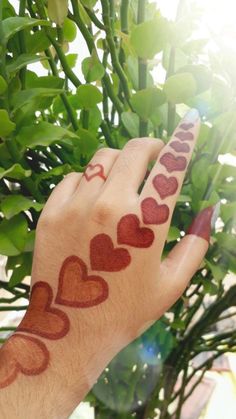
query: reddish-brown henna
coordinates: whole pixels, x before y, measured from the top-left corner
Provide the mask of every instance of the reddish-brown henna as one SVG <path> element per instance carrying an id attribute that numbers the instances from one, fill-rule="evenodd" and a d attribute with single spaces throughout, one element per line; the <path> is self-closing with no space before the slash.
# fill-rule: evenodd
<path id="1" fill-rule="evenodd" d="M 174 171 L 184 171 L 187 166 L 187 160 L 185 157 L 181 156 L 176 157 L 171 153 L 165 153 L 160 159 L 160 163 L 166 168 L 169 173 L 173 172 Z"/>
<path id="2" fill-rule="evenodd" d="M 190 146 L 186 143 L 181 143 L 178 141 L 172 141 L 169 145 L 177 152 L 181 152 L 186 153 L 190 152 Z"/>
<path id="3" fill-rule="evenodd" d="M 192 141 L 194 139 L 194 135 L 190 132 L 187 132 L 182 131 L 175 133 L 175 137 L 179 138 L 182 141 Z"/>
<path id="4" fill-rule="evenodd" d="M 184 130 L 188 131 L 190 129 L 194 127 L 194 124 L 192 123 L 182 123 L 179 127 Z"/>
<path id="5" fill-rule="evenodd" d="M 101 303 L 107 299 L 108 295 L 108 286 L 105 280 L 99 276 L 92 275 L 88 276 L 86 264 L 78 257 L 73 255 L 66 258 L 62 265 L 59 275 L 58 291 L 55 302 L 62 305 L 80 308 L 92 307 Z"/>
<path id="6" fill-rule="evenodd" d="M 175 194 L 178 188 L 178 183 L 176 178 L 174 177 L 169 177 L 169 178 L 162 174 L 157 174 L 153 179 L 153 184 L 156 190 L 159 194 L 162 199 L 164 199 L 167 197 Z"/>
<path id="7" fill-rule="evenodd" d="M 97 163 L 99 164 L 88 164 L 84 173 L 84 175 L 87 181 L 89 181 L 95 177 L 99 177 L 105 181 L 106 179 L 106 177 L 104 173 L 104 168 L 101 164 Z"/>
<path id="8" fill-rule="evenodd" d="M 159 205 L 156 201 L 156 200 L 150 197 L 145 199 L 141 202 L 142 215 L 143 221 L 146 224 L 155 224 L 157 225 L 165 223 L 168 219 L 169 215 L 169 208 L 167 205 L 163 204 L 164 205 Z"/>
<path id="9" fill-rule="evenodd" d="M 130 254 L 127 249 L 121 248 L 114 248 L 112 240 L 108 235 L 104 234 L 98 234 L 91 240 L 90 245 L 90 258 L 91 268 L 94 270 L 110 272 L 117 272 L 122 270 L 126 268 L 130 264 L 131 260 Z"/>
<path id="10" fill-rule="evenodd" d="M 211 234 L 211 222 L 214 211 L 214 207 L 209 207 L 204 209 L 195 217 L 187 232 L 187 234 L 192 234 L 200 237 L 204 239 L 209 242 Z"/>
<path id="11" fill-rule="evenodd" d="M 140 221 L 137 215 L 133 214 L 127 214 L 121 218 L 118 224 L 117 229 L 117 240 L 119 244 L 125 244 L 133 247 L 142 248 L 146 248 L 151 246 L 154 240 L 154 234 L 152 230 L 148 228 L 144 227 L 140 227 Z"/>
<path id="12" fill-rule="evenodd" d="M 17 330 L 35 334 L 46 338 L 55 340 L 64 337 L 68 333 L 70 325 L 69 319 L 67 315 L 61 310 L 57 308 L 52 308 L 53 292 L 51 287 L 47 282 L 40 281 L 35 283 L 32 290 L 29 307 L 26 313 Z"/>
<path id="13" fill-rule="evenodd" d="M 10 385 L 17 377 L 19 373 L 30 376 L 38 375 L 45 371 L 48 366 L 50 357 L 49 352 L 45 344 L 36 338 L 22 334 L 15 334 L 10 337 L 0 351 L 0 389 Z"/>

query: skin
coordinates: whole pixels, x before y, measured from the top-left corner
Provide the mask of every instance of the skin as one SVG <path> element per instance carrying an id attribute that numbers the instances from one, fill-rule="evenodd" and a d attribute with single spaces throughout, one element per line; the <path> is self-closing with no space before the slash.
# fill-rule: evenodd
<path id="1" fill-rule="evenodd" d="M 208 248 L 208 242 L 203 235 L 199 236 L 196 226 L 178 243 L 165 260 L 161 262 L 161 257 L 176 202 L 199 130 L 200 122 L 195 113 L 195 120 L 184 119 L 174 133 L 183 132 L 191 133 L 190 152 L 184 156 L 159 140 L 150 138 L 132 139 L 121 151 L 104 148 L 98 151 L 90 162 L 90 171 L 85 175 L 70 172 L 53 190 L 44 208 L 37 225 L 32 274 L 33 292 L 28 312 L 14 335 L 15 341 L 7 342 L 0 351 L 0 377 L 3 383 L 0 392 L 1 418 L 67 418 L 93 385 L 105 367 L 118 352 L 143 332 L 169 309 L 181 295 L 200 264 Z M 27 345 L 33 345 L 25 339 L 15 339 L 21 336 L 30 336 L 37 340 L 39 349 L 44 348 L 45 359 L 41 366 L 36 351 L 31 352 L 30 360 L 35 355 L 35 364 L 39 363 L 38 375 L 25 375 L 23 366 L 12 372 L 11 384 L 2 368 L 14 364 L 17 352 L 21 358 Z M 170 178 L 169 171 L 176 180 L 166 195 L 163 189 L 163 179 Z M 138 191 L 146 175 L 148 162 L 156 160 L 139 195 Z M 35 297 L 35 290 L 45 291 L 45 305 Z M 51 336 L 46 335 L 48 328 L 48 317 L 55 316 L 50 329 Z M 185 165 L 180 167 L 176 162 L 184 160 Z M 161 174 L 161 184 L 156 181 Z M 42 314 L 45 309 L 45 320 Z M 158 212 L 159 205 L 163 209 Z"/>

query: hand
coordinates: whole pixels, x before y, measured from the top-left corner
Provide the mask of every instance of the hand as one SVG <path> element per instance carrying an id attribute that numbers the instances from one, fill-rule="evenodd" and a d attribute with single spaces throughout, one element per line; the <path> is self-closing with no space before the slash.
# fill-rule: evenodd
<path id="1" fill-rule="evenodd" d="M 82 398 L 114 355 L 156 321 L 181 295 L 190 279 L 200 264 L 208 247 L 208 239 L 212 209 L 204 211 L 194 223 L 189 232 L 177 245 L 162 263 L 161 257 L 176 202 L 199 130 L 200 122 L 197 111 L 191 110 L 179 126 L 166 146 L 158 139 L 143 138 L 130 140 L 122 151 L 103 148 L 96 153 L 84 173 L 70 173 L 55 187 L 44 208 L 37 226 L 32 275 L 32 292 L 29 308 L 15 335 L 8 342 L 3 349 L 13 351 L 14 345 L 26 345 L 27 339 L 36 355 L 37 351 L 44 360 L 43 368 L 39 369 L 40 377 L 53 380 L 50 374 L 56 374 L 55 388 L 64 389 L 63 404 L 55 394 L 53 403 L 65 407 L 62 418 L 78 404 L 78 395 Z M 23 368 L 11 379 L 6 380 L 7 372 L 0 369 L 0 387 L 17 381 L 17 375 L 24 374 Z M 148 162 L 157 159 L 140 193 L 138 191 L 145 177 Z M 73 400 L 68 407 L 68 392 Z"/>

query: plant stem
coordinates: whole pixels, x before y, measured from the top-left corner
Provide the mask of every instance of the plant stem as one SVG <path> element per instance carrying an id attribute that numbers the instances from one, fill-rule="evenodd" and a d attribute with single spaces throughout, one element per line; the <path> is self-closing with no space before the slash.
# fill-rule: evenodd
<path id="1" fill-rule="evenodd" d="M 105 26 L 106 37 L 111 57 L 112 64 L 120 80 L 124 93 L 126 100 L 130 107 L 131 107 L 130 102 L 130 94 L 127 77 L 119 61 L 113 36 L 111 19 L 110 18 L 110 9 L 109 5 L 108 0 L 101 0 L 102 8 L 103 21 Z"/>
<path id="2" fill-rule="evenodd" d="M 145 89 L 147 86 L 147 61 L 139 57 L 138 60 L 138 80 L 139 90 Z M 138 0 L 138 8 L 137 23 L 140 24 L 145 21 L 145 14 L 146 0 Z M 140 137 L 144 137 L 148 135 L 148 121 L 141 118 L 140 116 L 139 121 L 139 133 Z"/>
<path id="3" fill-rule="evenodd" d="M 19 39 L 20 49 L 21 55 L 23 52 L 24 54 L 26 50 L 25 43 L 25 36 L 24 31 L 20 31 L 19 34 Z M 26 68 L 26 67 L 25 67 L 21 69 L 19 73 L 22 87 L 22 89 L 25 89 Z M 26 0 L 20 0 L 19 9 L 19 16 L 24 17 L 25 15 L 26 4 Z"/>

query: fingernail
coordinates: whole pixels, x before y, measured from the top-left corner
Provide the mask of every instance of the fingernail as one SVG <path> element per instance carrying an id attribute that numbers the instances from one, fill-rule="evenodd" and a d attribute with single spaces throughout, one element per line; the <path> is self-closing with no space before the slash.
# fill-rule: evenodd
<path id="1" fill-rule="evenodd" d="M 198 110 L 194 108 L 193 108 L 189 110 L 185 115 L 183 119 L 183 121 L 191 123 L 195 123 L 199 118 L 200 116 Z"/>
<path id="2" fill-rule="evenodd" d="M 215 226 L 216 219 L 218 218 L 219 210 L 219 206 L 217 203 L 217 205 L 206 208 L 201 211 L 195 218 L 190 226 L 187 231 L 187 234 L 191 234 L 195 235 L 204 239 L 208 242 L 210 241 L 211 233 L 212 228 Z"/>

